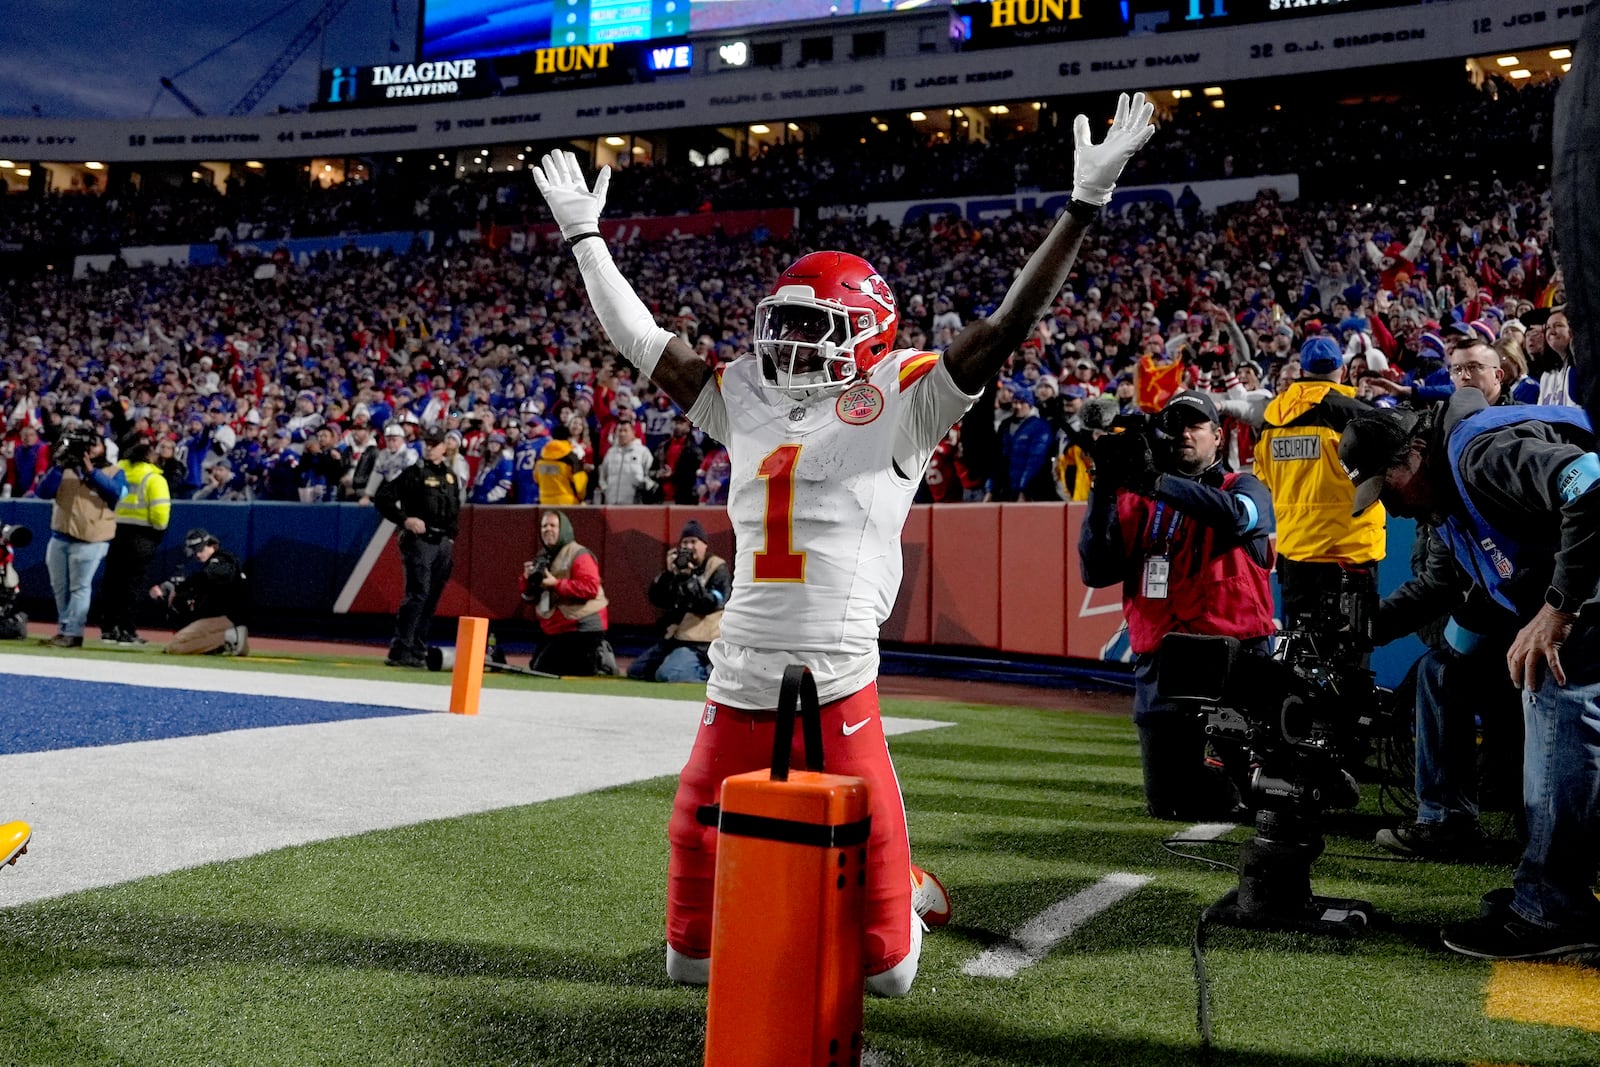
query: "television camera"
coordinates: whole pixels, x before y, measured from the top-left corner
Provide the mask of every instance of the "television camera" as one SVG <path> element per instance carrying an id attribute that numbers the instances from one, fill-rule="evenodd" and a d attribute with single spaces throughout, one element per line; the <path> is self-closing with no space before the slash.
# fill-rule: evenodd
<path id="1" fill-rule="evenodd" d="M 0 524 L 0 639 L 19 639 L 26 636 L 28 619 L 18 606 L 20 579 L 14 565 L 15 551 L 27 547 L 32 541 L 32 533 L 28 527 L 17 524 Z"/>
<path id="2" fill-rule="evenodd" d="M 1244 800 L 1254 811 L 1255 837 L 1244 845 L 1239 885 L 1206 911 L 1206 920 L 1245 927 L 1354 935 L 1371 923 L 1375 910 L 1366 901 L 1313 895 L 1309 870 L 1324 849 L 1320 820 L 1326 811 L 1355 807 L 1360 791 L 1353 774 L 1380 733 L 1405 728 L 1393 715 L 1387 691 L 1377 687 L 1364 661 L 1370 645 L 1370 618 L 1363 606 L 1376 599 L 1365 592 L 1371 577 L 1354 572 L 1318 619 L 1315 612 L 1304 629 L 1280 634 L 1270 655 L 1250 652 L 1235 638 L 1184 634 L 1167 635 L 1160 648 L 1159 694 L 1204 716 L 1206 734 L 1235 771 Z M 1342 625 L 1334 629 L 1335 612 Z"/>

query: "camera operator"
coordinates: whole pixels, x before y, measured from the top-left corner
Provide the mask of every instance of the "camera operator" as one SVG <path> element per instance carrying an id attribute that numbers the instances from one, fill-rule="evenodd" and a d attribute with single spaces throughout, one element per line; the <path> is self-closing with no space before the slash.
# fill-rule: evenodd
<path id="1" fill-rule="evenodd" d="M 121 458 L 118 464 L 130 489 L 116 505 L 116 531 L 109 548 L 102 588 L 101 623 L 103 639 L 112 643 L 137 646 L 147 643 L 137 633 L 135 621 L 140 595 L 148 578 L 149 566 L 164 537 L 170 519 L 171 501 L 168 483 L 158 467 L 153 464 L 153 444 L 137 433 L 126 436 L 120 446 Z"/>
<path id="2" fill-rule="evenodd" d="M 1500 665 L 1519 628 L 1515 616 L 1493 601 L 1457 566 L 1446 542 L 1425 522 L 1419 522 L 1413 557 L 1413 577 L 1381 602 L 1375 619 L 1374 644 L 1382 644 L 1417 631 L 1429 647 L 1416 666 L 1415 719 L 1415 783 L 1418 805 L 1415 821 L 1377 832 L 1376 843 L 1390 852 L 1427 859 L 1476 859 L 1485 842 L 1478 820 L 1480 761 L 1488 788 L 1521 795 L 1522 727 L 1519 696 Z M 1478 388 L 1490 407 L 1515 405 L 1497 351 L 1477 338 L 1457 344 L 1447 356 L 1451 377 L 1463 387 Z M 1433 632 L 1431 624 L 1445 616 L 1442 633 Z M 1478 745 L 1478 724 L 1481 720 L 1486 743 Z"/>
<path id="3" fill-rule="evenodd" d="M 1370 412 L 1373 407 L 1355 398 L 1355 387 L 1338 383 L 1344 360 L 1337 343 L 1325 336 L 1313 336 L 1304 341 L 1298 359 L 1303 374 L 1264 407 L 1253 470 L 1272 495 L 1277 521 L 1277 575 L 1282 590 L 1286 629 L 1329 637 L 1349 624 L 1326 606 L 1337 603 L 1343 589 L 1352 581 L 1366 602 L 1368 618 L 1376 603 L 1376 566 L 1386 553 L 1385 513 L 1376 507 L 1357 517 L 1350 516 L 1354 490 L 1336 455 L 1341 432 L 1351 419 Z"/>
<path id="4" fill-rule="evenodd" d="M 93 580 L 116 533 L 116 505 L 128 488 L 125 473 L 105 460 L 105 441 L 91 428 L 77 427 L 63 431 L 52 456 L 53 465 L 37 485 L 37 496 L 54 501 L 51 523 L 52 537 L 47 549 L 46 560 L 58 613 L 59 632 L 43 643 L 57 648 L 81 648 L 83 629 L 89 613 Z"/>
<path id="5" fill-rule="evenodd" d="M 1195 821 L 1230 818 L 1240 799 L 1226 771 L 1206 765 L 1203 720 L 1158 695 L 1158 647 L 1165 634 L 1185 633 L 1236 637 L 1250 650 L 1264 653 L 1274 629 L 1270 588 L 1272 501 L 1264 486 L 1251 475 L 1229 471 L 1218 459 L 1222 436 L 1211 397 L 1194 389 L 1177 393 L 1159 415 L 1158 425 L 1174 442 L 1168 471 L 1158 470 L 1148 433 L 1134 428 L 1101 436 L 1094 445 L 1095 480 L 1078 549 L 1084 584 L 1099 588 L 1121 585 L 1130 644 L 1135 656 L 1135 722 L 1139 731 L 1147 804 L 1155 818 Z"/>
<path id="6" fill-rule="evenodd" d="M 534 604 L 544 638 L 530 665 L 533 670 L 560 675 L 588 676 L 616 673 L 606 640 L 608 621 L 607 602 L 595 554 L 575 541 L 571 523 L 561 511 L 544 511 L 539 522 L 541 555 L 523 565 L 522 598 Z"/>
<path id="7" fill-rule="evenodd" d="M 200 569 L 149 588 L 149 598 L 166 603 L 180 626 L 164 652 L 174 655 L 218 654 L 234 656 L 248 656 L 248 635 L 244 620 L 248 606 L 246 574 L 240 559 L 221 548 L 219 539 L 205 530 L 196 528 L 187 532 L 184 542 L 185 557 L 200 565 Z"/>
<path id="8" fill-rule="evenodd" d="M 683 526 L 677 547 L 668 553 L 667 568 L 654 579 L 649 590 L 650 602 L 663 611 L 664 638 L 643 652 L 628 668 L 629 678 L 667 682 L 707 681 L 710 673 L 709 643 L 719 637 L 722 614 L 731 593 L 731 573 L 724 560 L 710 553 L 705 531 L 699 522 L 691 520 Z"/>
<path id="9" fill-rule="evenodd" d="M 398 542 L 405 573 L 405 592 L 398 611 L 396 631 L 385 663 L 390 666 L 425 667 L 426 639 L 439 600 L 453 570 L 453 543 L 456 536 L 461 505 L 460 487 L 454 472 L 444 461 L 446 430 L 440 424 L 425 431 L 423 461 L 403 468 L 397 476 L 380 484 L 374 502 L 381 516 L 401 527 Z"/>
<path id="10" fill-rule="evenodd" d="M 1463 388 L 1424 417 L 1398 409 L 1361 417 L 1345 427 L 1339 455 L 1357 489 L 1353 508 L 1360 512 L 1381 500 L 1393 515 L 1431 520 L 1457 563 L 1477 588 L 1514 616 L 1519 627 L 1504 659 L 1511 679 L 1521 689 L 1526 735 L 1523 779 L 1528 841 L 1511 890 L 1489 893 L 1479 919 L 1444 928 L 1444 944 L 1462 954 L 1489 959 L 1531 959 L 1600 949 L 1600 902 L 1594 895 L 1596 856 L 1600 851 L 1600 626 L 1594 603 L 1600 580 L 1600 461 L 1586 416 L 1576 409 L 1544 406 L 1490 407 L 1477 389 Z"/>

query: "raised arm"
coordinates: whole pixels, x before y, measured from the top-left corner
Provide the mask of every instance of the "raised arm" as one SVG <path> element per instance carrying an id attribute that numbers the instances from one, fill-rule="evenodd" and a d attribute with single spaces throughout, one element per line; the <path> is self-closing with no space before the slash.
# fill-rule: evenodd
<path id="1" fill-rule="evenodd" d="M 1125 94 L 1120 95 L 1115 117 L 1105 140 L 1097 145 L 1091 141 L 1087 116 L 1079 115 L 1074 124 L 1075 145 L 1074 189 L 1067 209 L 1028 261 L 994 313 L 965 327 L 942 356 L 956 384 L 969 394 L 977 392 L 999 369 L 1048 309 L 1067 280 L 1086 231 L 1102 207 L 1110 201 L 1115 184 L 1127 162 L 1155 131 L 1150 121 L 1154 108 L 1140 92 L 1131 99 Z"/>
<path id="2" fill-rule="evenodd" d="M 657 325 L 650 311 L 620 273 L 598 228 L 610 178 L 610 167 L 602 167 L 591 190 L 573 153 L 559 150 L 544 156 L 541 165 L 532 168 L 532 179 L 546 201 L 566 243 L 573 252 L 581 272 L 591 304 L 608 338 L 625 358 L 670 395 L 685 411 L 696 403 L 712 374 L 710 367 L 683 339 Z"/>

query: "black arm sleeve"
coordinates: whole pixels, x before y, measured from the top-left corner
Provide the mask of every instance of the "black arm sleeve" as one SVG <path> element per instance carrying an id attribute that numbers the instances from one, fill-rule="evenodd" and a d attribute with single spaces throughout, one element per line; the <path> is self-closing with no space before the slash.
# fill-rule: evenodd
<path id="1" fill-rule="evenodd" d="M 1081 575 L 1085 585 L 1095 588 L 1105 588 L 1125 583 L 1127 567 L 1127 551 L 1123 543 L 1117 508 L 1117 491 L 1091 488 L 1088 511 L 1081 529 L 1078 550 Z"/>
<path id="2" fill-rule="evenodd" d="M 416 467 L 408 467 L 400 476 L 382 483 L 373 501 L 374 506 L 384 518 L 398 526 L 403 525 L 406 517 L 402 504 L 400 494 L 403 487 L 409 485 L 412 480 Z"/>
<path id="3" fill-rule="evenodd" d="M 1241 546 L 1255 563 L 1265 567 L 1270 564 L 1271 553 L 1269 535 L 1275 521 L 1270 491 L 1254 475 L 1242 474 L 1229 489 L 1216 488 L 1172 475 L 1162 475 L 1157 482 L 1155 497 L 1217 532 L 1214 547 L 1220 552 Z"/>
<path id="4" fill-rule="evenodd" d="M 1417 534 L 1423 544 L 1420 558 L 1413 557 L 1414 576 L 1379 603 L 1374 636 L 1375 643 L 1382 645 L 1416 631 L 1432 620 L 1458 607 L 1463 601 L 1470 582 L 1459 568 L 1449 547 L 1432 527 L 1426 527 Z"/>
<path id="5" fill-rule="evenodd" d="M 1559 513 L 1559 547 L 1555 553 L 1551 587 L 1580 603 L 1592 598 L 1600 581 L 1600 484 L 1592 484 L 1579 493 L 1589 454 L 1580 446 L 1561 439 L 1555 426 L 1524 424 L 1475 438 L 1461 457 L 1460 466 L 1467 488 L 1481 508 L 1491 509 L 1491 522 L 1495 513 L 1511 517 Z M 1506 523 L 1507 529 L 1515 529 L 1522 524 Z"/>
<path id="6" fill-rule="evenodd" d="M 704 616 L 725 608 L 731 591 L 731 581 L 728 567 L 724 564 L 713 574 L 708 577 L 704 576 L 696 579 L 693 586 L 694 594 L 690 608 L 691 613 Z"/>

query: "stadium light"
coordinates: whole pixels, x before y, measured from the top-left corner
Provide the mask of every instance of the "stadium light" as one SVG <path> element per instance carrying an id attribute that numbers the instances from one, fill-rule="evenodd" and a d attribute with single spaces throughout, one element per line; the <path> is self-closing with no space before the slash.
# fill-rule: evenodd
<path id="1" fill-rule="evenodd" d="M 1572 50 L 1569 48 L 1559 48 L 1549 51 L 1549 57 L 1553 60 L 1565 60 L 1572 58 Z"/>
<path id="2" fill-rule="evenodd" d="M 1569 72 L 1571 68 L 1571 62 L 1567 63 L 1563 63 L 1561 66 L 1561 71 L 1564 73 Z"/>
<path id="3" fill-rule="evenodd" d="M 605 137 L 605 142 L 608 146 L 617 147 L 626 145 L 626 138 L 614 135 Z"/>
<path id="4" fill-rule="evenodd" d="M 1509 77 L 1514 80 L 1522 80 L 1531 77 L 1532 72 L 1527 69 L 1516 69 L 1509 72 Z"/>
<path id="5" fill-rule="evenodd" d="M 645 148 L 641 145 L 635 144 L 631 149 L 631 153 L 635 155 L 641 155 L 645 153 Z"/>
<path id="6" fill-rule="evenodd" d="M 93 161 L 89 161 L 84 164 L 85 168 L 92 171 L 97 171 L 105 169 L 105 165 L 103 162 Z"/>
<path id="7" fill-rule="evenodd" d="M 770 132 L 770 127 L 763 123 L 756 123 L 749 126 L 749 132 L 758 135 L 764 135 Z"/>
<path id="8" fill-rule="evenodd" d="M 991 105 L 988 110 L 991 114 L 998 115 L 1004 115 L 1009 114 L 1009 106 L 1003 105 Z"/>
<path id="9" fill-rule="evenodd" d="M 1225 108 L 1226 104 L 1225 100 L 1221 99 L 1213 99 L 1211 102 L 1211 106 L 1216 109 L 1220 109 Z"/>
<path id="10" fill-rule="evenodd" d="M 1042 109 L 1044 106 L 1043 102 L 1035 101 L 1032 105 L 1033 109 L 1037 111 Z"/>
<path id="11" fill-rule="evenodd" d="M 1501 67 L 1512 67 L 1517 66 L 1520 62 L 1519 57 L 1513 56 L 1501 56 L 1496 61 L 1497 65 Z"/>
<path id="12" fill-rule="evenodd" d="M 786 123 L 786 129 L 791 132 L 799 132 L 800 128 L 797 124 L 793 122 Z"/>
<path id="13" fill-rule="evenodd" d="M 917 122 L 925 121 L 927 117 L 925 113 L 921 111 L 912 111 L 908 117 L 910 121 Z"/>
<path id="14" fill-rule="evenodd" d="M 889 128 L 888 124 L 882 122 L 876 123 L 876 129 L 880 132 L 888 132 Z"/>
<path id="15" fill-rule="evenodd" d="M 1223 91 L 1222 87 L 1216 86 L 1206 87 L 1203 91 L 1204 95 L 1208 97 L 1219 97 L 1223 95 Z"/>
<path id="16" fill-rule="evenodd" d="M 245 165 L 248 169 L 257 170 L 264 169 L 264 162 L 257 160 L 246 161 Z"/>
<path id="17" fill-rule="evenodd" d="M 6 159 L 4 160 L 0 160 L 0 169 L 13 169 L 16 165 L 13 160 Z"/>
<path id="18" fill-rule="evenodd" d="M 1174 100 L 1181 100 L 1184 96 L 1184 90 L 1171 90 L 1171 95 Z"/>
<path id="19" fill-rule="evenodd" d="M 1407 179 L 1401 178 L 1398 180 L 1398 184 L 1403 186 L 1407 184 Z"/>
<path id="20" fill-rule="evenodd" d="M 20 177 L 30 177 L 32 172 L 30 168 L 24 167 L 19 167 L 15 169 L 15 173 Z"/>

